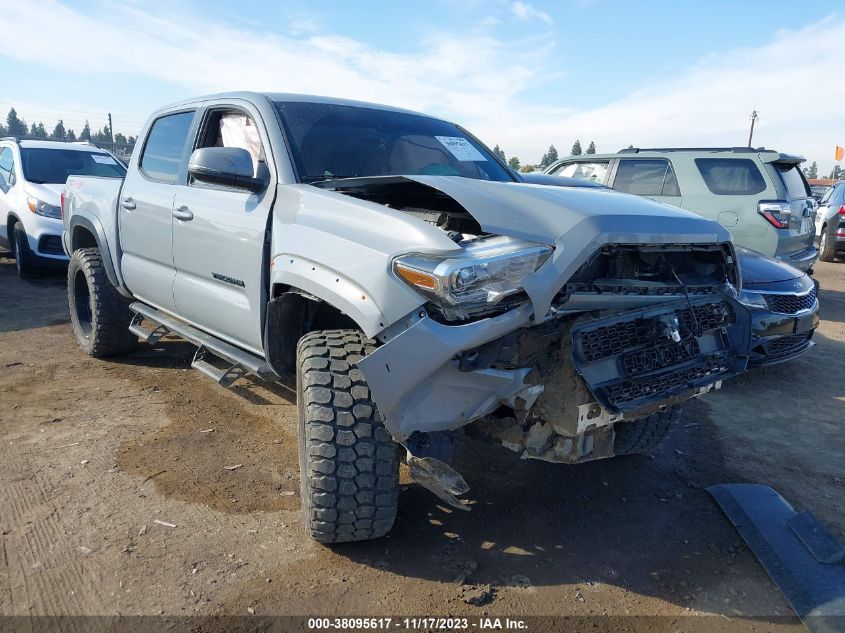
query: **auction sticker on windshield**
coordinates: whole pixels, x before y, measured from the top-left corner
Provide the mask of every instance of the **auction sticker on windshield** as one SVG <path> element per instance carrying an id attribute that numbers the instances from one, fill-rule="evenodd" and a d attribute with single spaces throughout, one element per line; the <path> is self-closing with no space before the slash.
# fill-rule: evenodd
<path id="1" fill-rule="evenodd" d="M 486 161 L 487 159 L 473 146 L 469 143 L 467 139 L 461 137 L 439 136 L 434 137 L 458 160 L 463 162 L 470 161 Z"/>
<path id="2" fill-rule="evenodd" d="M 100 164 L 114 165 L 118 163 L 114 160 L 111 156 L 98 154 L 91 154 L 91 158 L 96 162 Z"/>

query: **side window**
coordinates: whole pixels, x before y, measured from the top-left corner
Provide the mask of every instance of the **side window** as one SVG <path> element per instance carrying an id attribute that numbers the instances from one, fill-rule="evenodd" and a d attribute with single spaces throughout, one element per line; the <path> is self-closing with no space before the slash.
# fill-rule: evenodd
<path id="1" fill-rule="evenodd" d="M 553 175 L 580 179 L 600 184 L 604 183 L 606 177 L 608 165 L 608 161 L 597 161 L 595 162 L 580 162 L 565 164 L 553 173 Z"/>
<path id="2" fill-rule="evenodd" d="M 14 168 L 14 163 L 13 152 L 11 148 L 6 147 L 0 150 L 0 175 L 7 186 L 11 186 L 15 183 Z"/>
<path id="3" fill-rule="evenodd" d="M 766 183 L 756 164 L 749 159 L 711 158 L 694 159 L 696 165 L 710 191 L 717 195 L 751 195 L 760 193 L 766 189 Z"/>
<path id="4" fill-rule="evenodd" d="M 154 122 L 147 138 L 140 160 L 140 168 L 149 178 L 168 184 L 175 184 L 185 148 L 189 132 L 194 116 L 194 111 L 162 116 Z"/>
<path id="5" fill-rule="evenodd" d="M 258 176 L 261 163 L 266 159 L 257 126 L 251 117 L 239 110 L 213 110 L 207 116 L 195 148 L 214 147 L 231 147 L 242 148 L 249 152 L 253 162 L 254 176 Z"/>
<path id="6" fill-rule="evenodd" d="M 671 163 L 665 159 L 620 159 L 612 189 L 637 195 L 672 196 L 679 196 L 680 193 L 674 169 Z"/>
<path id="7" fill-rule="evenodd" d="M 819 203 L 823 205 L 828 203 L 834 193 L 838 188 L 834 187 L 829 187 L 825 192 Z"/>

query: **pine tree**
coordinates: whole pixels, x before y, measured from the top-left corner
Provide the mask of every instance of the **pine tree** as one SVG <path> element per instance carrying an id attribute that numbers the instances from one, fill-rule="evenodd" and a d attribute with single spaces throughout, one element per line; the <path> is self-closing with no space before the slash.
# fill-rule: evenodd
<path id="1" fill-rule="evenodd" d="M 76 134 L 75 133 L 72 129 L 68 129 L 65 137 L 67 140 L 72 142 L 77 140 Z"/>
<path id="2" fill-rule="evenodd" d="M 595 154 L 596 152 L 595 142 L 591 141 L 586 152 L 586 154 Z"/>
<path id="3" fill-rule="evenodd" d="M 57 140 L 65 140 L 67 137 L 65 128 L 62 120 L 60 119 L 55 126 L 50 138 Z"/>
<path id="4" fill-rule="evenodd" d="M 16 136 L 21 137 L 27 135 L 27 127 L 25 121 L 19 118 L 15 109 L 11 108 L 7 116 L 6 123 L 6 133 L 11 136 Z"/>
<path id="5" fill-rule="evenodd" d="M 509 167 L 515 171 L 518 171 L 520 168 L 520 161 L 518 157 L 514 156 L 507 160 Z"/>
<path id="6" fill-rule="evenodd" d="M 576 156 L 582 155 L 582 148 L 579 140 L 576 140 L 572 147 L 571 151 L 571 155 Z"/>
<path id="7" fill-rule="evenodd" d="M 503 150 L 501 150 L 499 146 L 495 145 L 493 149 L 493 153 L 503 161 L 507 161 L 506 156 Z"/>
<path id="8" fill-rule="evenodd" d="M 91 132 L 89 122 L 86 120 L 84 127 L 82 131 L 79 136 L 79 141 L 91 141 Z"/>

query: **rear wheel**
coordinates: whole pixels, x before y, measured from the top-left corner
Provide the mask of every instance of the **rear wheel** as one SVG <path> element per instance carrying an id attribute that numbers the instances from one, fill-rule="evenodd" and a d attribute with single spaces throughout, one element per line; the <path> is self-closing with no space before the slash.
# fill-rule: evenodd
<path id="1" fill-rule="evenodd" d="M 131 319 L 128 300 L 120 294 L 107 277 L 99 249 L 95 248 L 78 249 L 73 253 L 68 268 L 68 300 L 72 326 L 80 347 L 89 355 L 95 357 L 104 357 L 125 353 L 137 345 L 138 338 L 128 330 Z"/>
<path id="2" fill-rule="evenodd" d="M 392 527 L 397 511 L 399 483 L 397 447 L 384 427 L 363 375 L 354 364 L 376 348 L 374 342 L 356 330 L 325 330 L 307 334 L 300 339 L 297 349 L 297 401 L 299 420 L 299 450 L 303 523 L 310 537 L 322 543 L 333 543 L 373 539 L 385 535 Z"/>
<path id="3" fill-rule="evenodd" d="M 13 230 L 14 252 L 16 263 L 16 270 L 21 278 L 30 279 L 36 277 L 39 271 L 35 261 L 35 257 L 30 248 L 25 230 L 21 222 L 19 221 L 15 223 Z"/>
<path id="4" fill-rule="evenodd" d="M 835 242 L 829 238 L 827 225 L 824 225 L 821 230 L 819 249 L 819 260 L 826 262 L 833 262 L 836 257 L 836 246 Z"/>
<path id="5" fill-rule="evenodd" d="M 664 411 L 659 411 L 646 417 L 631 421 L 618 423 L 614 427 L 614 451 L 616 455 L 646 454 L 652 451 L 668 436 L 671 429 L 680 417 L 680 407 L 676 406 Z"/>

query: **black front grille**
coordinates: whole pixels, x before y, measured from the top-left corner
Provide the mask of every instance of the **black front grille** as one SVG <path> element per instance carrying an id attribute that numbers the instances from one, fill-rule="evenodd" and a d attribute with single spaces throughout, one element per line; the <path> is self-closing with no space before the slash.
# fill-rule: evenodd
<path id="1" fill-rule="evenodd" d="M 810 340 L 812 336 L 812 332 L 808 333 L 792 335 L 775 339 L 765 345 L 766 352 L 771 355 L 775 356 L 796 351 L 806 345 Z"/>
<path id="2" fill-rule="evenodd" d="M 624 357 L 622 363 L 623 371 L 625 376 L 631 377 L 665 368 L 692 358 L 700 353 L 700 347 L 697 339 L 692 338 L 678 343 L 667 343 L 629 354 Z"/>
<path id="3" fill-rule="evenodd" d="M 606 392 L 607 399 L 611 405 L 617 408 L 624 408 L 625 404 L 652 396 L 661 396 L 675 392 L 680 388 L 693 385 L 704 378 L 721 374 L 729 370 L 723 354 L 715 353 L 707 356 L 701 363 L 696 366 L 641 378 L 627 378 L 617 383 L 609 385 L 603 388 Z"/>
<path id="4" fill-rule="evenodd" d="M 56 255 L 63 255 L 64 253 L 60 235 L 44 235 L 40 237 L 38 244 L 38 251 L 45 254 Z"/>
<path id="5" fill-rule="evenodd" d="M 580 340 L 581 352 L 585 361 L 590 362 L 616 355 L 645 345 L 652 346 L 664 337 L 660 330 L 660 323 L 658 319 L 650 318 L 640 318 L 633 320 L 601 327 L 584 332 Z M 692 312 L 688 307 L 676 311 L 680 333 L 685 338 L 690 334 L 698 335 L 725 325 L 730 322 L 731 313 L 728 305 L 722 302 L 711 302 L 693 306 Z"/>
<path id="6" fill-rule="evenodd" d="M 795 294 L 769 294 L 763 293 L 763 296 L 769 309 L 775 312 L 786 314 L 795 314 L 802 311 L 811 309 L 815 305 L 816 299 L 816 289 L 812 288 L 809 292 L 801 295 Z"/>

